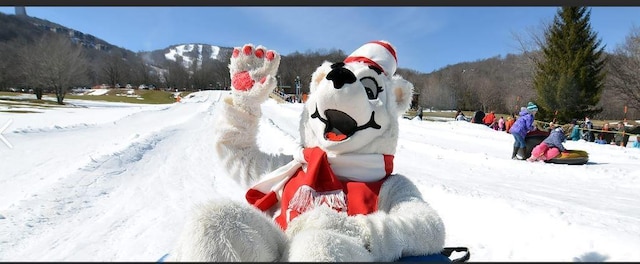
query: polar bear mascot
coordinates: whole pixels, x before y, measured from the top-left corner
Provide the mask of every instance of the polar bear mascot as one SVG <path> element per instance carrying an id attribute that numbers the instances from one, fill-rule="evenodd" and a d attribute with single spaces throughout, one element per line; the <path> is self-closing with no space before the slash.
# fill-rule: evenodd
<path id="1" fill-rule="evenodd" d="M 358 48 L 342 62 L 323 62 L 312 75 L 309 97 L 304 106 L 300 122 L 301 146 L 293 155 L 263 153 L 259 148 L 256 141 L 262 104 L 276 86 L 275 76 L 280 62 L 279 54 L 262 46 L 245 45 L 234 49 L 229 67 L 232 80 L 232 94 L 224 99 L 217 116 L 216 151 L 229 176 L 247 187 L 246 201 L 217 200 L 198 206 L 193 216 L 187 222 L 172 256 L 174 261 L 383 261 L 394 261 L 404 256 L 414 256 L 438 253 L 444 248 L 445 230 L 441 218 L 423 199 L 417 187 L 404 176 L 392 173 L 399 132 L 399 116 L 408 109 L 414 86 L 395 73 L 397 66 L 396 50 L 387 41 L 372 41 Z"/>

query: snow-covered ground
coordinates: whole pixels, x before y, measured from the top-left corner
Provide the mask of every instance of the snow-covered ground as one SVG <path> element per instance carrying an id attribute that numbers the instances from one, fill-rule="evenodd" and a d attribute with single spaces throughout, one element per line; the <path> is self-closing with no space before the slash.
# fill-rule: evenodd
<path id="1" fill-rule="evenodd" d="M 68 100 L 77 107 L 33 109 L 40 113 L 0 113 L 0 127 L 12 121 L 3 135 L 14 147 L 0 145 L 0 261 L 156 261 L 173 246 L 192 205 L 221 197 L 243 200 L 244 190 L 222 173 L 213 150 L 212 136 L 217 105 L 226 91 L 195 92 L 178 103 L 166 105 L 144 105 Z M 586 150 L 590 156 L 588 165 L 564 165 L 510 160 L 513 138 L 509 134 L 466 122 L 436 122 L 401 119 L 399 144 L 395 160 L 394 170 L 413 179 L 427 200 L 441 214 L 447 229 L 446 246 L 466 246 L 471 250 L 471 261 L 639 261 L 640 255 L 640 150 L 578 141 L 565 142 L 566 148 Z M 259 138 L 260 148 L 272 152 L 290 152 L 299 138 L 297 127 L 301 104 L 278 104 L 270 100 L 264 103 Z"/>

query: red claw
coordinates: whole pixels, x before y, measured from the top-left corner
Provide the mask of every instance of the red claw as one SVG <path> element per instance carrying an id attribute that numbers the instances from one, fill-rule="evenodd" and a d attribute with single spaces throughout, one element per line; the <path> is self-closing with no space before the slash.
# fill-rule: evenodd
<path id="1" fill-rule="evenodd" d="M 234 48 L 232 56 L 234 58 L 238 57 L 239 53 L 239 52 L 238 48 Z"/>
<path id="2" fill-rule="evenodd" d="M 272 60 L 274 59 L 275 55 L 275 53 L 271 50 L 267 52 L 266 56 L 267 60 L 271 61 Z"/>
<path id="3" fill-rule="evenodd" d="M 252 51 L 252 47 L 250 46 L 245 46 L 243 49 L 245 55 L 250 55 Z"/>
<path id="4" fill-rule="evenodd" d="M 257 49 L 255 53 L 256 57 L 259 58 L 263 58 L 264 56 L 264 50 L 262 49 Z"/>

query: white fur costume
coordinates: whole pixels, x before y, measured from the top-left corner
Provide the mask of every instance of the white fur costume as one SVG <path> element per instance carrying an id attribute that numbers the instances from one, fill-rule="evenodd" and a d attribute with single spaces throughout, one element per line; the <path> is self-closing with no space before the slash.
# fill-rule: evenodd
<path id="1" fill-rule="evenodd" d="M 263 212 L 248 203 L 228 200 L 217 200 L 201 206 L 187 222 L 179 242 L 171 256 L 176 261 L 394 261 L 400 257 L 438 253 L 443 249 L 445 237 L 444 225 L 436 212 L 423 200 L 420 192 L 412 182 L 402 175 L 393 174 L 383 183 L 378 196 L 378 212 L 348 216 L 324 206 L 319 206 L 305 212 L 290 222 L 285 232 L 272 220 L 274 210 Z M 324 62 L 312 75 L 310 94 L 303 111 L 300 126 L 302 147 L 319 147 L 331 156 L 350 154 L 394 154 L 397 146 L 399 115 L 408 109 L 414 85 L 395 74 L 396 66 L 395 50 L 386 42 L 372 42 L 364 45 L 343 62 L 337 63 Z M 259 181 L 267 173 L 290 162 L 293 158 L 287 155 L 271 155 L 261 152 L 255 142 L 261 113 L 260 105 L 276 85 L 275 78 L 280 59 L 277 53 L 249 44 L 236 50 L 229 66 L 231 76 L 236 78 L 231 96 L 225 99 L 219 112 L 215 146 L 222 165 L 236 181 L 249 187 Z"/>

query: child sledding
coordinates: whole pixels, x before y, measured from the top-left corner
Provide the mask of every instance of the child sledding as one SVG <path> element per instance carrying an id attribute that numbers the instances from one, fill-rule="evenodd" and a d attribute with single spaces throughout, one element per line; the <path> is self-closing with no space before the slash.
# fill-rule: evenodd
<path id="1" fill-rule="evenodd" d="M 566 136 L 562 127 L 556 127 L 551 130 L 551 132 L 541 143 L 534 147 L 531 152 L 531 156 L 526 160 L 530 162 L 550 160 L 560 155 L 561 152 L 566 152 L 566 148 L 562 145 L 566 140 Z"/>
<path id="2" fill-rule="evenodd" d="M 582 165 L 587 163 L 589 159 L 589 156 L 587 152 L 582 150 L 571 150 L 564 148 L 563 144 L 566 140 L 565 127 L 555 127 L 549 132 L 541 130 L 535 130 L 528 133 L 525 138 L 526 146 L 525 159 L 531 161 L 542 161 L 546 163 L 577 165 Z M 565 135 L 564 139 L 561 138 Z"/>

